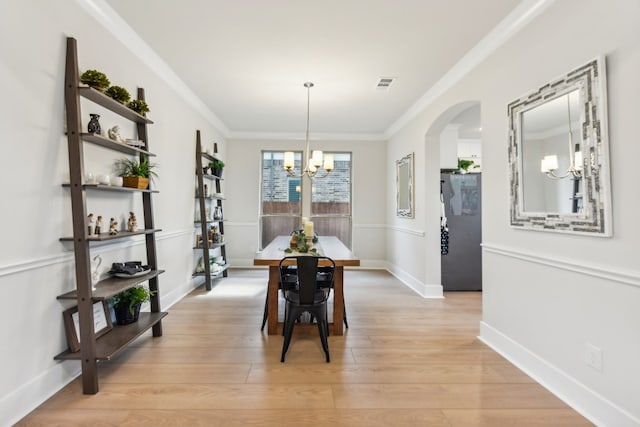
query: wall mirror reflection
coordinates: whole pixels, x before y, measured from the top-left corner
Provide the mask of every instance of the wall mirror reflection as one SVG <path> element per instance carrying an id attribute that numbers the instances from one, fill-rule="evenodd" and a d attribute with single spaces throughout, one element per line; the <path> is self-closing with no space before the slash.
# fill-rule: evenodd
<path id="1" fill-rule="evenodd" d="M 598 58 L 543 86 L 537 90 L 509 104 L 509 151 L 511 195 L 511 225 L 518 228 L 548 231 L 581 233 L 603 236 L 611 236 L 606 103 L 606 88 L 604 58 Z"/>
<path id="2" fill-rule="evenodd" d="M 397 197 L 397 216 L 402 217 L 413 217 L 413 153 L 412 153 L 395 162 L 396 164 L 396 175 Z"/>

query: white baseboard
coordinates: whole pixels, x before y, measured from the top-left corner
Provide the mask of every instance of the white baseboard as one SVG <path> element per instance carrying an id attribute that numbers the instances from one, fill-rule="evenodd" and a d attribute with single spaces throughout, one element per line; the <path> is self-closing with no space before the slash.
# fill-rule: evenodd
<path id="1" fill-rule="evenodd" d="M 636 427 L 640 426 L 640 420 L 568 375 L 563 371 L 541 358 L 507 336 L 484 322 L 480 322 L 480 334 L 479 339 L 508 360 L 532 378 L 589 420 L 599 426 Z"/>
<path id="2" fill-rule="evenodd" d="M 443 288 L 441 284 L 425 284 L 405 271 L 392 264 L 388 263 L 387 266 L 387 270 L 404 284 L 424 298 L 432 298 L 436 299 L 440 298 L 444 298 L 443 292 Z"/>

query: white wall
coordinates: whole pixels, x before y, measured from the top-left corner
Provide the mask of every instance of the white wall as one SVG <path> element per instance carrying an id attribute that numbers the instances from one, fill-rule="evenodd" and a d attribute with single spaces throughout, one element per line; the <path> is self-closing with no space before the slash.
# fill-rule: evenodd
<path id="1" fill-rule="evenodd" d="M 2 2 L 0 14 L 0 77 L 4 99 L 0 107 L 0 127 L 3 137 L 0 147 L 0 181 L 2 185 L 3 208 L 0 212 L 3 234 L 0 250 L 0 289 L 5 303 L 0 313 L 0 342 L 4 343 L 0 357 L 0 426 L 15 422 L 78 374 L 80 366 L 76 361 L 58 362 L 52 358 L 67 348 L 62 319 L 63 310 L 74 304 L 57 300 L 55 296 L 75 288 L 73 249 L 59 242 L 59 237 L 71 234 L 70 199 L 68 191 L 60 186 L 68 175 L 67 143 L 64 134 L 64 104 L 63 91 L 66 36 L 77 38 L 81 70 L 96 68 L 105 72 L 114 84 L 122 85 L 134 94 L 138 85 L 144 86 L 151 111 L 148 116 L 156 123 L 149 127 L 151 151 L 157 154 L 160 177 L 155 184 L 160 193 L 154 196 L 155 224 L 163 230 L 158 236 L 159 266 L 167 271 L 159 277 L 162 307 L 167 308 L 195 286 L 191 277 L 194 260 L 192 245 L 193 239 L 195 130 L 202 129 L 205 141 L 219 140 L 224 151 L 224 143 L 213 127 L 128 50 L 73 1 L 37 1 L 14 0 Z M 134 194 L 130 199 L 93 193 L 88 196 L 91 209 L 95 214 L 124 216 L 131 209 L 138 212 L 139 223 L 142 216 L 140 197 Z M 133 241 L 133 247 L 126 248 L 131 241 L 101 246 L 91 251 L 104 257 L 103 271 L 108 270 L 111 262 L 144 258 L 144 246 L 141 240 Z M 88 168 L 107 173 L 114 154 L 85 143 Z M 117 118 L 105 112 L 100 120 L 104 130 L 117 122 Z M 133 126 L 122 121 L 122 135 L 134 136 Z M 82 111 L 88 117 L 91 107 Z"/>
<path id="2" fill-rule="evenodd" d="M 259 247 L 259 216 L 261 151 L 303 149 L 304 141 L 248 140 L 232 140 L 228 145 L 225 172 L 226 194 L 225 211 L 225 232 L 227 243 L 227 255 L 232 266 L 251 266 L 256 251 Z M 387 163 L 386 158 L 386 143 L 381 141 L 317 141 L 312 139 L 312 147 L 327 151 L 350 151 L 352 155 L 352 200 L 353 204 L 352 217 L 353 231 L 352 250 L 361 260 L 361 265 L 374 268 L 381 268 L 385 266 L 385 204 L 386 188 L 385 183 Z"/>
<path id="3" fill-rule="evenodd" d="M 634 162 L 640 155 L 635 122 L 640 111 L 637 101 L 640 90 L 640 25 L 640 2 L 633 0 L 564 0 L 555 2 L 475 69 L 464 77 L 391 138 L 388 149 L 388 163 L 405 152 L 416 151 L 416 191 L 418 195 L 415 220 L 399 220 L 390 216 L 390 222 L 411 230 L 425 231 L 425 236 L 404 233 L 391 227 L 387 237 L 390 263 L 425 286 L 439 283 L 439 245 L 437 217 L 437 179 L 433 158 L 438 159 L 438 147 L 431 147 L 424 137 L 443 112 L 464 101 L 480 100 L 482 115 L 483 208 L 483 317 L 481 338 L 509 358 L 599 425 L 640 425 L 640 339 L 640 270 L 636 264 L 640 234 L 636 212 L 640 207 L 633 177 Z M 607 55 L 609 119 L 614 233 L 612 239 L 518 230 L 509 227 L 509 197 L 506 105 L 513 100 L 599 55 Z M 599 372 L 585 365 L 587 343 L 602 349 L 603 369 Z M 388 172 L 387 187 L 392 188 L 393 174 Z M 390 206 L 394 193 L 388 192 Z"/>

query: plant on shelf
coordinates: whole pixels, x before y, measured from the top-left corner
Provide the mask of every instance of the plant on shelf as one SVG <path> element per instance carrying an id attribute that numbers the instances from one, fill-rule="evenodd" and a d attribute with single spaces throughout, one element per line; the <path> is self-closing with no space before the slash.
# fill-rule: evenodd
<path id="1" fill-rule="evenodd" d="M 129 92 L 124 88 L 120 86 L 111 86 L 106 90 L 105 94 L 117 101 L 125 105 L 131 98 Z"/>
<path id="2" fill-rule="evenodd" d="M 124 291 L 118 294 L 113 297 L 113 305 L 116 317 L 117 324 L 121 325 L 133 323 L 138 320 L 141 304 L 149 300 L 155 293 L 155 291 L 151 291 L 143 286 L 135 286 Z"/>
<path id="3" fill-rule="evenodd" d="M 479 168 L 479 165 L 475 165 L 474 161 L 472 160 L 468 160 L 459 158 L 458 161 L 458 170 L 462 173 L 468 173 L 470 168 L 475 169 L 475 168 Z"/>
<path id="4" fill-rule="evenodd" d="M 109 80 L 105 74 L 99 71 L 95 70 L 86 70 L 80 77 L 80 81 L 85 84 L 98 90 L 103 91 L 108 88 L 110 84 Z"/>
<path id="5" fill-rule="evenodd" d="M 458 169 L 441 169 L 441 173 L 464 174 L 468 173 L 471 169 L 475 169 L 480 167 L 480 165 L 476 165 L 473 160 L 469 160 L 458 158 Z"/>
<path id="6" fill-rule="evenodd" d="M 135 99 L 130 101 L 127 105 L 128 107 L 139 114 L 146 117 L 146 113 L 150 111 L 150 110 L 147 103 L 143 100 L 137 99 Z"/>
<path id="7" fill-rule="evenodd" d="M 222 172 L 225 165 L 222 161 L 218 159 L 214 159 L 213 161 L 209 163 L 209 167 L 211 170 L 213 175 L 220 177 L 222 176 Z"/>
<path id="8" fill-rule="evenodd" d="M 123 186 L 128 187 L 142 189 L 146 189 L 153 178 L 158 176 L 154 170 L 157 166 L 157 165 L 146 160 L 139 161 L 136 159 L 123 158 L 116 161 L 115 166 L 116 173 L 123 178 Z"/>

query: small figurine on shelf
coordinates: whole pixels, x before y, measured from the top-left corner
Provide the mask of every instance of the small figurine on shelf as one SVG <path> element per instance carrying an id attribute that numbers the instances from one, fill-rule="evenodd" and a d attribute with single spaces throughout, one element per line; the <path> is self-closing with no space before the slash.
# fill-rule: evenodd
<path id="1" fill-rule="evenodd" d="M 89 213 L 87 217 L 87 234 L 88 236 L 92 236 L 95 232 L 95 222 L 93 213 Z"/>
<path id="2" fill-rule="evenodd" d="M 127 230 L 130 232 L 135 232 L 137 229 L 137 220 L 135 215 L 134 212 L 130 212 L 130 214 L 127 225 Z"/>
<path id="3" fill-rule="evenodd" d="M 118 228 L 118 223 L 113 216 L 110 220 L 109 235 L 116 235 L 119 233 Z"/>
<path id="4" fill-rule="evenodd" d="M 103 219 L 103 217 L 99 215 L 98 214 L 95 226 L 94 232 L 96 235 L 100 235 L 101 234 L 101 230 Z"/>
<path id="5" fill-rule="evenodd" d="M 88 133 L 95 134 L 93 133 L 100 135 L 101 133 L 101 128 L 100 124 L 98 120 L 101 116 L 97 114 L 90 114 L 91 119 L 90 120 L 88 124 Z"/>
<path id="6" fill-rule="evenodd" d="M 110 139 L 120 143 L 125 143 L 126 141 L 122 138 L 120 134 L 120 130 L 118 125 L 114 126 L 108 130 L 108 135 Z"/>

